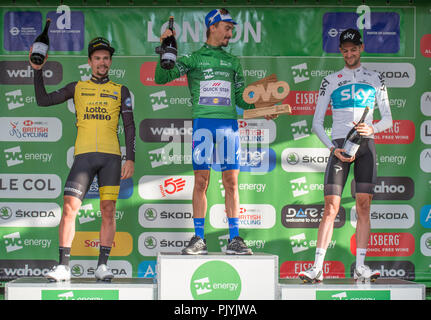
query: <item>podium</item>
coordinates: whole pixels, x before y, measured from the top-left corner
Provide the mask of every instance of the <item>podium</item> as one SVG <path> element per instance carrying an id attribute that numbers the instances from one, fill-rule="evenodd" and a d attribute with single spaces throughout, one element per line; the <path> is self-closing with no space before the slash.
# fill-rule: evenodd
<path id="1" fill-rule="evenodd" d="M 156 285 L 153 279 L 135 278 L 122 278 L 114 279 L 110 282 L 97 282 L 95 278 L 71 279 L 70 282 L 49 282 L 47 279 L 39 277 L 23 277 L 6 283 L 5 288 L 5 299 L 8 300 L 154 300 L 156 297 Z"/>
<path id="2" fill-rule="evenodd" d="M 350 278 L 340 279 L 325 279 L 321 282 L 316 284 L 303 283 L 298 279 L 279 279 L 278 262 L 278 256 L 270 254 L 260 253 L 245 256 L 235 255 L 227 255 L 220 252 L 204 255 L 182 255 L 178 253 L 159 253 L 157 257 L 157 278 L 115 278 L 110 282 L 100 282 L 93 278 L 73 278 L 68 282 L 50 282 L 42 277 L 24 277 L 5 283 L 5 300 L 12 300 L 425 300 L 426 289 L 425 285 L 405 280 L 393 278 L 379 279 L 370 283 L 363 283 L 357 282 Z"/>
<path id="3" fill-rule="evenodd" d="M 269 254 L 257 253 L 250 255 L 228 255 L 218 252 L 205 255 L 181 255 L 177 253 L 159 253 L 157 260 L 158 299 L 163 300 L 246 300 L 271 300 L 278 299 L 278 256 Z"/>
<path id="4" fill-rule="evenodd" d="M 420 284 L 409 281 L 398 279 L 378 279 L 374 282 L 363 283 L 354 281 L 356 280 L 350 278 L 346 279 L 324 279 L 322 282 L 314 284 L 304 284 L 300 279 L 280 279 L 280 295 L 281 300 L 424 300 L 426 288 L 424 284 Z"/>

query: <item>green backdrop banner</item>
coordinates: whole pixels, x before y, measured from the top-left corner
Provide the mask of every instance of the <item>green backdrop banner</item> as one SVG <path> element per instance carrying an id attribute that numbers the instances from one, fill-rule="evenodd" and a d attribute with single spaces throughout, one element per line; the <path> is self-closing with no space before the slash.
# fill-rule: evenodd
<path id="1" fill-rule="evenodd" d="M 310 129 L 320 84 L 323 77 L 342 68 L 344 63 L 338 51 L 338 35 L 349 27 L 360 28 L 365 47 L 361 62 L 368 68 L 380 72 L 386 81 L 394 123 L 393 128 L 376 135 L 378 170 L 378 182 L 371 210 L 371 234 L 366 262 L 373 268 L 381 270 L 382 276 L 427 282 L 431 280 L 431 63 L 430 4 L 405 2 L 398 5 L 376 0 L 371 7 L 360 4 L 339 6 L 321 0 L 320 5 L 228 7 L 238 24 L 227 51 L 240 57 L 246 82 L 251 83 L 275 72 L 278 79 L 288 82 L 291 90 L 284 102 L 291 105 L 293 113 L 272 121 L 238 118 L 242 146 L 239 188 L 241 206 L 240 219 L 241 234 L 252 251 L 279 255 L 280 277 L 294 277 L 313 262 L 319 224 L 323 210 L 323 178 L 329 152 Z M 154 84 L 154 71 L 158 56 L 153 52 L 170 15 L 174 15 L 180 56 L 200 48 L 205 39 L 204 16 L 212 7 L 181 6 L 73 7 L 1 7 L 0 64 L 0 279 L 5 281 L 22 276 L 40 276 L 53 266 L 58 257 L 58 227 L 61 215 L 62 189 L 73 161 L 73 149 L 76 133 L 73 101 L 46 108 L 37 107 L 32 83 L 33 71 L 27 62 L 29 46 L 41 31 L 46 18 L 51 18 L 49 60 L 44 69 L 46 88 L 51 92 L 73 81 L 88 79 L 91 73 L 87 60 L 87 43 L 95 36 L 107 37 L 116 49 L 110 74 L 111 80 L 127 86 L 132 93 L 137 137 L 135 175 L 122 182 L 116 212 L 117 231 L 109 264 L 118 277 L 154 277 L 157 252 L 180 251 L 193 234 L 192 207 L 193 172 L 191 162 L 191 106 L 186 76 L 163 86 Z M 77 217 L 71 264 L 74 277 L 93 277 L 98 251 L 101 216 L 97 181 L 93 181 Z M 324 268 L 326 277 L 341 278 L 351 276 L 355 261 L 355 240 L 356 214 L 351 173 L 343 193 L 342 206 L 337 217 Z M 208 191 L 208 209 L 205 229 L 209 251 L 224 251 L 227 245 L 228 235 L 224 204 L 224 191 L 219 168 L 214 166 Z M 124 146 L 124 129 L 120 121 L 119 130 L 120 143 Z M 325 127 L 330 134 L 331 116 L 325 118 Z"/>

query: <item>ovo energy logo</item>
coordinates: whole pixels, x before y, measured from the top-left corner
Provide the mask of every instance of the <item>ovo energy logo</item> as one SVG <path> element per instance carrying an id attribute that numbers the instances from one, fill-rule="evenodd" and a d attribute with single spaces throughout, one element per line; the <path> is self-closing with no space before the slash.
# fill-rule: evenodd
<path id="1" fill-rule="evenodd" d="M 207 262 L 198 267 L 192 276 L 190 286 L 191 294 L 195 300 L 217 300 L 221 299 L 225 300 L 237 300 L 241 292 L 241 279 L 236 269 L 226 262 L 216 260 Z"/>

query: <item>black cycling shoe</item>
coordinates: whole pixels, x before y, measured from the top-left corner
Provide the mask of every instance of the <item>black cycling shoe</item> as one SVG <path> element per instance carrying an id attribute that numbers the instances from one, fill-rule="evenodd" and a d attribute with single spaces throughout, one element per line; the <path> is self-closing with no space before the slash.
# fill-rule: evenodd
<path id="1" fill-rule="evenodd" d="M 226 250 L 226 254 L 235 255 L 252 255 L 253 253 L 251 249 L 247 247 L 247 246 L 242 238 L 238 236 L 236 236 L 236 237 L 229 241 L 229 243 Z"/>
<path id="2" fill-rule="evenodd" d="M 182 250 L 182 254 L 185 255 L 191 255 L 208 254 L 207 248 L 206 241 L 198 236 L 194 235 L 191 239 L 187 247 Z"/>

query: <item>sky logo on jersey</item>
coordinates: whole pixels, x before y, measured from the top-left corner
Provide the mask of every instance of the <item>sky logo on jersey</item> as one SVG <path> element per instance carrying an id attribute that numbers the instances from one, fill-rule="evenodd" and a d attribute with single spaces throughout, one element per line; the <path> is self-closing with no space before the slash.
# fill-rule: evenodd
<path id="1" fill-rule="evenodd" d="M 353 107 L 360 108 L 364 108 L 368 106 L 372 109 L 374 106 L 376 91 L 372 86 L 365 84 L 350 84 L 337 88 L 331 95 L 333 107 L 335 109 L 349 108 Z"/>
<path id="2" fill-rule="evenodd" d="M 52 22 L 50 26 L 48 34 L 50 39 L 50 49 L 54 51 L 80 51 L 84 49 L 84 38 L 85 34 L 84 29 L 84 13 L 80 11 L 71 11 L 69 7 L 65 5 L 60 5 L 56 11 L 51 11 L 47 13 L 47 18 L 50 18 Z"/>
<path id="3" fill-rule="evenodd" d="M 4 48 L 8 51 L 28 51 L 35 38 L 39 35 L 42 30 L 42 14 L 38 11 L 24 11 L 22 12 L 6 12 L 4 16 L 3 34 L 4 44 Z"/>

